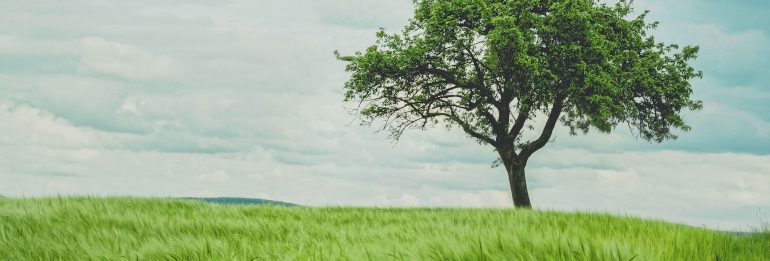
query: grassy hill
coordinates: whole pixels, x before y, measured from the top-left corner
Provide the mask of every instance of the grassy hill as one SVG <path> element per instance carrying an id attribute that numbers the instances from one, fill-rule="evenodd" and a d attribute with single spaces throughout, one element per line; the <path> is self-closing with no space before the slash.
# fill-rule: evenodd
<path id="1" fill-rule="evenodd" d="M 766 233 L 749 236 L 742 236 L 656 221 L 599 214 L 479 209 L 398 209 L 289 207 L 270 205 L 256 206 L 208 204 L 200 201 L 156 199 L 118 198 L 68 198 L 16 199 L 0 197 L 0 260 L 633 260 L 770 260 L 770 234 Z"/>

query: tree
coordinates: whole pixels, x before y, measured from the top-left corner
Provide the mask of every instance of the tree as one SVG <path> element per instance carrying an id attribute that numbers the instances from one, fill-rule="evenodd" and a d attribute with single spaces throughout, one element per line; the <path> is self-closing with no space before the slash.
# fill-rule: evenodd
<path id="1" fill-rule="evenodd" d="M 545 146 L 550 140 L 555 127 L 560 123 L 574 135 L 594 129 L 608 134 L 624 122 L 636 136 L 648 141 L 657 142 L 677 138 L 673 131 L 690 129 L 679 114 L 684 110 L 699 110 L 702 106 L 701 101 L 691 99 L 692 90 L 690 80 L 703 75 L 688 64 L 697 55 L 698 47 L 670 45 L 658 42 L 647 33 L 659 24 L 645 22 L 646 11 L 632 18 L 632 0 L 621 0 L 612 6 L 593 0 L 414 0 L 415 15 L 400 33 L 389 34 L 380 28 L 375 45 L 353 55 L 335 53 L 338 59 L 347 63 L 346 69 L 351 75 L 345 86 L 345 101 L 359 103 L 356 110 L 365 125 L 379 119 L 384 120 L 384 126 L 396 141 L 407 128 L 423 129 L 443 123 L 448 127 L 459 127 L 479 143 L 491 145 L 500 156 L 496 163 L 504 165 L 507 172 L 513 202 L 516 207 L 531 208 L 525 177 L 525 167 L 530 156 Z M 522 137 L 527 130 L 536 131 L 531 139 Z"/>

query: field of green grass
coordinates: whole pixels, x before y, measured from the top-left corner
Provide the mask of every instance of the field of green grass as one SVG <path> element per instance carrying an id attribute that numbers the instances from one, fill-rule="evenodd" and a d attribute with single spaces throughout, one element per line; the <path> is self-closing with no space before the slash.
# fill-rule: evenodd
<path id="1" fill-rule="evenodd" d="M 188 200 L 121 198 L 64 198 L 20 199 L 0 197 L 0 260 L 770 260 L 770 234 L 766 232 L 748 236 L 742 236 L 656 221 L 600 214 L 572 213 L 521 210 L 465 209 L 409 209 L 331 208 L 220 205 Z"/>

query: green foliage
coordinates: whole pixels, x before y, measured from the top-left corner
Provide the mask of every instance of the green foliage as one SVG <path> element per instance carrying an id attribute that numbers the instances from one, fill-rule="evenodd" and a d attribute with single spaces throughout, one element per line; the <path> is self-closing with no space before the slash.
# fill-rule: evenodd
<path id="1" fill-rule="evenodd" d="M 676 138 L 674 130 L 690 130 L 679 114 L 684 110 L 701 109 L 701 102 L 690 98 L 692 92 L 690 80 L 702 75 L 687 64 L 696 57 L 698 48 L 688 46 L 679 50 L 678 46 L 660 43 L 647 33 L 658 24 L 645 22 L 645 14 L 631 18 L 630 1 L 623 0 L 612 6 L 588 0 L 416 0 L 414 17 L 400 33 L 388 34 L 381 30 L 374 45 L 353 55 L 337 55 L 340 60 L 347 62 L 347 71 L 352 74 L 345 86 L 345 101 L 359 102 L 358 111 L 366 124 L 382 118 L 396 139 L 408 128 L 425 128 L 444 121 L 449 126 L 458 126 L 479 142 L 493 145 L 497 150 L 528 155 L 544 146 L 558 120 L 574 134 L 589 131 L 592 127 L 602 132 L 610 132 L 621 123 L 625 123 L 643 139 L 659 142 Z M 538 114 L 547 114 L 548 120 L 539 138 L 529 141 L 521 141 L 521 130 Z"/>
<path id="2" fill-rule="evenodd" d="M 0 198 L 0 260 L 633 260 L 731 260 L 770 260 L 770 236 L 742 236 L 656 221 L 599 214 L 520 210 L 470 209 L 410 209 L 324 208 L 261 206 L 227 206 L 193 201 L 123 198 L 61 198 L 27 199 Z"/>

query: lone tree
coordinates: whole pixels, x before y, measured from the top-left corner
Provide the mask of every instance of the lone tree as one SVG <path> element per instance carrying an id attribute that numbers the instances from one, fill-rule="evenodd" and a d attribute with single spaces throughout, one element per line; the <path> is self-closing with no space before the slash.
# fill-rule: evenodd
<path id="1" fill-rule="evenodd" d="M 632 0 L 622 0 L 612 6 L 593 0 L 414 0 L 415 13 L 401 33 L 389 34 L 380 29 L 375 44 L 353 55 L 336 54 L 338 59 L 347 63 L 346 70 L 352 74 L 345 85 L 345 101 L 359 103 L 357 111 L 365 125 L 382 118 L 393 139 L 398 139 L 407 128 L 421 129 L 443 123 L 448 127 L 457 126 L 479 143 L 491 145 L 499 155 L 498 161 L 506 168 L 514 206 L 531 208 L 525 177 L 525 167 L 530 156 L 548 143 L 558 122 L 570 129 L 570 134 L 586 133 L 593 128 L 607 134 L 625 122 L 636 136 L 649 141 L 660 142 L 678 137 L 671 131 L 675 129 L 686 131 L 690 129 L 679 115 L 684 109 L 697 110 L 703 106 L 700 101 L 691 99 L 691 79 L 703 76 L 687 63 L 697 55 L 698 47 L 669 45 L 656 41 L 647 31 L 657 26 L 657 22 L 649 23 L 645 21 L 646 12 L 632 18 Z M 522 135 L 527 130 L 537 131 L 528 139 Z"/>

